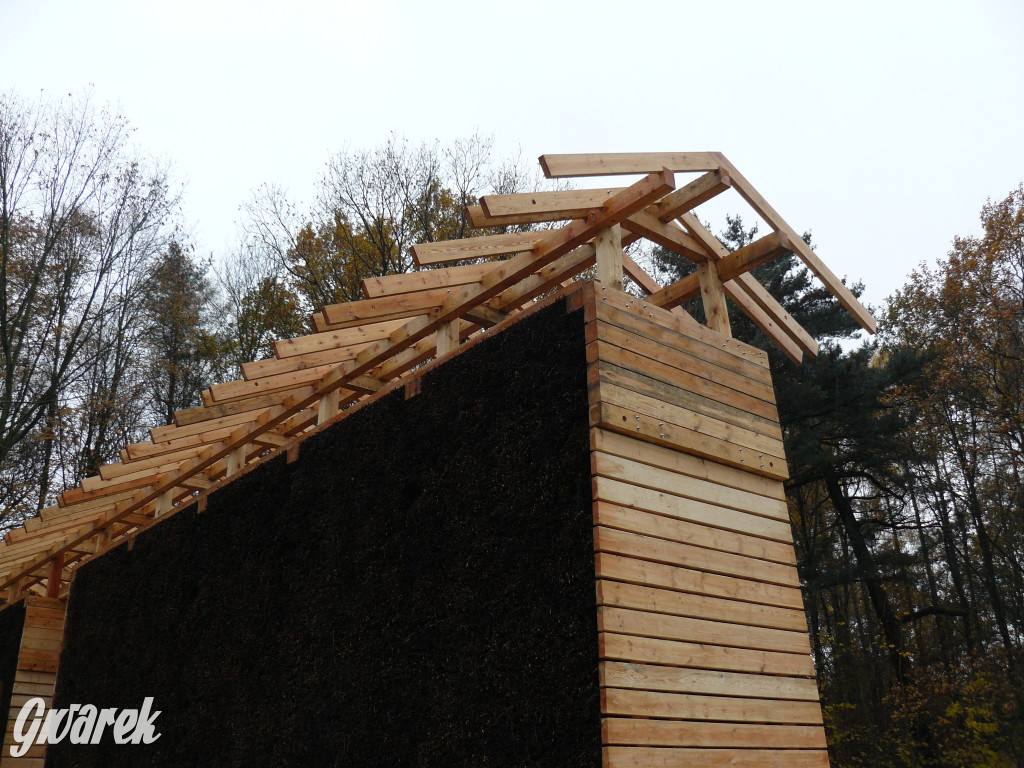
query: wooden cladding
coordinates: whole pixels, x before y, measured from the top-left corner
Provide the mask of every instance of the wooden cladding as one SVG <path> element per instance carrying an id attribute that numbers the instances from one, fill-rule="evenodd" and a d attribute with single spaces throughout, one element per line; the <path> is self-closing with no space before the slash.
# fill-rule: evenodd
<path id="1" fill-rule="evenodd" d="M 44 701 L 47 708 L 51 707 L 62 644 L 66 609 L 66 599 L 48 598 L 31 595 L 25 597 L 25 616 L 7 723 L 3 743 L 3 754 L 0 758 L 0 768 L 43 768 L 46 745 L 32 745 L 23 757 L 15 758 L 10 756 L 10 748 L 16 743 L 13 737 L 15 723 L 22 706 L 30 699 L 38 697 Z"/>
<path id="2" fill-rule="evenodd" d="M 787 472 L 773 389 L 764 353 L 625 294 L 598 286 L 588 307 L 587 329 L 596 582 L 605 768 L 705 765 L 828 768 L 828 757 L 783 484 Z"/>

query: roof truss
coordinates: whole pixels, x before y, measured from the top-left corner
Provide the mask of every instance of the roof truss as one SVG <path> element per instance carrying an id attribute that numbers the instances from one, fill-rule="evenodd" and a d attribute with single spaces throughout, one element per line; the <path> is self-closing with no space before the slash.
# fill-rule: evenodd
<path id="1" fill-rule="evenodd" d="M 98 475 L 61 494 L 58 507 L 43 510 L 21 528 L 8 532 L 0 549 L 0 586 L 9 604 L 28 592 L 57 596 L 66 590 L 77 567 L 160 519 L 197 501 L 252 463 L 294 445 L 301 436 L 386 387 L 398 385 L 417 365 L 452 352 L 461 341 L 486 333 L 528 308 L 537 297 L 555 291 L 593 266 L 601 283 L 618 287 L 626 275 L 651 303 L 679 314 L 684 322 L 697 324 L 679 305 L 700 296 L 710 327 L 729 336 L 726 300 L 732 301 L 795 362 L 818 351 L 815 341 L 749 273 L 754 267 L 789 251 L 794 252 L 868 331 L 875 331 L 875 320 L 794 231 L 719 152 L 546 155 L 539 162 L 549 178 L 643 174 L 632 185 L 565 191 L 486 196 L 465 211 L 470 224 L 481 229 L 567 222 L 558 227 L 413 246 L 416 265 L 434 267 L 406 274 L 367 278 L 362 282 L 365 300 L 327 306 L 313 316 L 314 334 L 276 342 L 274 358 L 244 364 L 242 380 L 215 385 L 203 393 L 203 406 L 177 412 L 174 425 L 152 429 L 150 441 L 125 447 L 119 462 L 102 467 Z M 771 227 L 772 233 L 730 254 L 691 211 L 729 188 L 736 190 Z M 660 285 L 622 249 L 643 238 L 695 262 L 696 273 L 665 287 Z M 698 176 L 677 189 L 675 173 L 694 173 Z"/>

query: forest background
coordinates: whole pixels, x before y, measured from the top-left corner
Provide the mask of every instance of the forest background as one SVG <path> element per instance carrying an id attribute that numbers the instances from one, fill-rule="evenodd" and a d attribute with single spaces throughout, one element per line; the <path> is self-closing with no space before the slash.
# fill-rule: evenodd
<path id="1" fill-rule="evenodd" d="M 923 263 L 875 313 L 881 323 L 877 339 L 864 340 L 830 294 L 791 256 L 754 273 L 822 346 L 818 357 L 794 367 L 739 313 L 730 317 L 735 335 L 772 352 L 772 366 L 791 474 L 787 492 L 834 766 L 1014 766 L 1024 763 L 1024 356 L 1024 185 L 981 202 L 981 235 L 956 239 L 947 254 L 921 253 Z M 307 315 L 325 304 L 361 298 L 360 279 L 410 270 L 409 245 L 493 232 L 469 230 L 461 211 L 483 194 L 551 188 L 531 163 L 495 154 L 491 138 L 478 135 L 447 143 L 415 143 L 394 135 L 374 148 L 341 150 L 327 158 L 314 205 L 302 207 L 269 181 L 242 203 L 236 247 L 215 255 L 198 254 L 180 217 L 181 193 L 168 167 L 135 147 L 128 119 L 85 94 L 27 100 L 10 91 L 0 97 L 0 505 L 3 529 L 15 526 L 118 455 L 120 447 L 145 439 L 149 428 L 171 422 L 174 411 L 200 404 L 199 393 L 212 383 L 240 377 L 240 363 L 270 355 L 273 340 L 307 333 Z M 657 249 L 636 254 L 663 282 L 681 277 L 693 266 Z M 751 242 L 757 228 L 731 215 L 710 224 L 730 250 Z"/>

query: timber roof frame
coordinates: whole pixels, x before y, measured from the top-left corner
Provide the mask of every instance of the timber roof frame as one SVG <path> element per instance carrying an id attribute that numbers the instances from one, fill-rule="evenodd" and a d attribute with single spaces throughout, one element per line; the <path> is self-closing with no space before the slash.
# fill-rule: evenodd
<path id="1" fill-rule="evenodd" d="M 202 393 L 203 405 L 175 413 L 175 424 L 150 430 L 150 441 L 124 447 L 121 458 L 58 497 L 58 503 L 5 535 L 0 551 L 0 588 L 8 606 L 29 593 L 54 597 L 66 594 L 77 567 L 167 516 L 194 503 L 205 504 L 205 496 L 257 461 L 294 448 L 302 437 L 341 416 L 343 409 L 414 379 L 423 363 L 455 353 L 462 341 L 479 338 L 515 320 L 540 297 L 565 288 L 584 271 L 595 266 L 599 283 L 621 289 L 625 273 L 651 304 L 673 311 L 687 324 L 700 325 L 678 305 L 700 296 L 709 327 L 729 337 L 727 296 L 795 363 L 818 352 L 816 342 L 749 273 L 752 268 L 793 251 L 868 333 L 876 332 L 875 320 L 850 291 L 720 152 L 543 155 L 539 161 L 547 178 L 642 175 L 630 186 L 486 196 L 464 213 L 472 227 L 491 228 L 568 221 L 558 228 L 414 245 L 411 253 L 419 271 L 363 280 L 364 300 L 326 306 L 311 318 L 314 334 L 275 342 L 275 357 L 243 364 L 241 380 L 214 385 Z M 768 235 L 730 254 L 693 214 L 694 208 L 732 187 L 773 230 Z M 695 262 L 697 272 L 668 286 L 661 286 L 622 249 L 642 237 Z M 677 189 L 676 173 L 701 174 Z M 505 260 L 463 262 L 498 257 Z"/>

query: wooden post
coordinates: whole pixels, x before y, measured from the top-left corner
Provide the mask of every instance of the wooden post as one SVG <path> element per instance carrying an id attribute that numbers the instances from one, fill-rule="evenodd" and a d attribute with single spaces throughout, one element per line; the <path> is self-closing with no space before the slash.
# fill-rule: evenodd
<path id="1" fill-rule="evenodd" d="M 321 426 L 339 413 L 340 391 L 336 389 L 320 397 L 318 408 L 318 413 L 317 424 Z"/>
<path id="2" fill-rule="evenodd" d="M 709 259 L 697 264 L 697 270 L 703 306 L 708 327 L 731 338 L 731 328 L 729 320 L 724 288 L 714 261 Z"/>
<path id="3" fill-rule="evenodd" d="M 597 279 L 606 287 L 623 290 L 623 255 L 621 241 L 621 225 L 615 225 L 599 232 L 593 240 L 596 253 L 596 265 Z"/>
<path id="4" fill-rule="evenodd" d="M 227 458 L 226 475 L 230 477 L 238 472 L 244 467 L 246 447 L 243 445 L 230 453 Z"/>
<path id="5" fill-rule="evenodd" d="M 443 323 L 436 332 L 436 356 L 440 357 L 457 348 L 459 344 L 459 320 L 456 318 L 449 322 Z"/>
<path id="6" fill-rule="evenodd" d="M 46 597 L 51 598 L 58 598 L 59 596 L 64 563 L 64 552 L 57 555 L 51 562 L 47 583 L 47 588 Z"/>
<path id="7" fill-rule="evenodd" d="M 157 499 L 154 517 L 159 517 L 170 511 L 173 505 L 173 497 L 174 489 L 163 492 Z"/>

